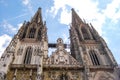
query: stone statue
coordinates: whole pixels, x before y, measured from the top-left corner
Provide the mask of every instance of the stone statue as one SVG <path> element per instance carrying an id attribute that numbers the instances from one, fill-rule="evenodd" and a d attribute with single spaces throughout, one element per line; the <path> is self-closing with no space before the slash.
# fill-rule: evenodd
<path id="1" fill-rule="evenodd" d="M 5 80 L 5 73 L 4 72 L 0 72 L 0 80 Z"/>

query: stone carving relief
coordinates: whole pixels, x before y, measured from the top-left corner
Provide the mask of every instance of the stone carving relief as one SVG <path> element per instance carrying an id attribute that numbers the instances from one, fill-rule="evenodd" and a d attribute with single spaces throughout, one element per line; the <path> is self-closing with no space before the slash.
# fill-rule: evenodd
<path id="1" fill-rule="evenodd" d="M 15 47 L 13 46 L 8 46 L 6 49 L 7 53 L 11 53 L 12 51 L 12 54 L 15 50 Z"/>
<path id="2" fill-rule="evenodd" d="M 0 80 L 5 80 L 6 75 L 5 74 L 4 72 L 0 72 Z"/>
<path id="3" fill-rule="evenodd" d="M 73 64 L 76 65 L 80 65 L 80 63 L 75 60 L 72 56 L 69 56 L 69 60 L 70 62 L 69 63 L 73 65 Z"/>
<path id="4" fill-rule="evenodd" d="M 60 80 L 68 80 L 68 78 L 67 74 L 61 74 L 60 76 Z"/>
<path id="5" fill-rule="evenodd" d="M 79 72 L 75 71 L 70 72 L 68 71 L 50 71 L 45 74 L 44 72 L 44 79 L 46 80 L 50 79 L 48 80 L 81 80 L 80 77 Z"/>
<path id="6" fill-rule="evenodd" d="M 69 78 L 67 73 L 65 72 L 59 72 L 51 71 L 53 72 L 49 72 L 48 77 L 52 80 L 70 80 L 67 78 Z"/>
<path id="7" fill-rule="evenodd" d="M 104 76 L 102 76 L 98 79 L 101 80 L 110 80 Z"/>
<path id="8" fill-rule="evenodd" d="M 79 77 L 77 72 L 73 72 L 71 73 L 72 75 L 72 80 L 77 80 Z"/>
<path id="9" fill-rule="evenodd" d="M 38 48 L 35 48 L 34 51 L 34 56 L 38 56 L 41 55 L 41 50 L 38 46 Z"/>
<path id="10" fill-rule="evenodd" d="M 4 61 L 6 56 L 6 54 L 3 54 L 1 57 L 0 61 Z"/>
<path id="11" fill-rule="evenodd" d="M 35 47 L 34 52 L 34 56 L 38 55 L 37 54 L 37 49 Z"/>
<path id="12" fill-rule="evenodd" d="M 101 76 L 100 75 L 99 80 L 114 80 L 111 76 L 105 77 L 107 76 Z"/>
<path id="13" fill-rule="evenodd" d="M 37 75 L 37 76 L 36 80 L 43 80 L 43 75 Z"/>
<path id="14" fill-rule="evenodd" d="M 17 55 L 22 55 L 23 51 L 23 49 L 24 48 L 20 47 L 17 52 Z"/>
<path id="15" fill-rule="evenodd" d="M 68 54 L 70 53 L 58 52 L 57 53 L 53 53 L 50 57 L 49 59 L 48 57 L 48 61 L 47 59 L 46 64 L 50 64 L 53 65 L 51 64 L 62 65 L 74 65 L 72 64 L 77 65 L 79 65 L 79 61 L 78 63 L 71 55 Z"/>
<path id="16" fill-rule="evenodd" d="M 52 73 L 51 71 L 49 76 L 52 80 L 56 80 L 58 77 L 56 73 L 56 72 L 53 71 Z"/>
<path id="17" fill-rule="evenodd" d="M 112 74 L 108 72 L 98 71 L 100 72 L 95 73 L 95 76 L 94 80 L 115 80 L 113 74 Z"/>
<path id="18" fill-rule="evenodd" d="M 66 66 L 68 65 L 75 66 L 72 64 L 79 65 L 79 61 L 78 63 L 77 60 L 76 60 L 71 56 L 69 52 L 67 52 L 64 48 L 63 40 L 60 38 L 57 40 L 57 50 L 54 52 L 52 54 L 48 59 L 46 62 L 46 64 L 50 64 L 53 65 L 51 64 L 60 65 L 65 65 Z"/>

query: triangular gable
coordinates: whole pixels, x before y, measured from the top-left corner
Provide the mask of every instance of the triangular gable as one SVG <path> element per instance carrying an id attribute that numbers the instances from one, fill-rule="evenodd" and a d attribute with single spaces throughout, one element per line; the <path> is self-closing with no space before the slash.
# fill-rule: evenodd
<path id="1" fill-rule="evenodd" d="M 46 64 L 53 65 L 70 65 L 68 66 L 72 65 L 70 66 L 76 65 L 80 65 L 80 63 L 70 55 L 70 53 L 65 50 L 61 51 L 55 50 L 57 51 L 53 52 L 51 56 L 47 59 Z"/>

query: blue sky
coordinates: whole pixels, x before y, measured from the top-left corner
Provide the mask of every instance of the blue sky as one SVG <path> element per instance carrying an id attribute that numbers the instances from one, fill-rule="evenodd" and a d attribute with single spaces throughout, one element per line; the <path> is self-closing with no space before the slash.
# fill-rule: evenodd
<path id="1" fill-rule="evenodd" d="M 49 42 L 56 42 L 57 38 L 62 37 L 65 43 L 69 43 L 69 32 L 68 30 L 71 23 L 71 8 L 74 8 L 78 14 L 81 18 L 86 20 L 87 23 L 92 23 L 92 24 L 102 37 L 104 38 L 118 63 L 120 64 L 120 41 L 119 43 L 120 37 L 120 14 L 120 0 L 0 0 L 0 43 L 0 55 L 1 55 L 6 47 L 9 43 L 12 38 L 17 32 L 20 27 L 24 21 L 24 20 L 29 21 L 30 21 L 32 17 L 39 7 L 43 8 L 42 9 L 42 13 L 43 21 L 46 21 L 47 26 L 48 30 Z"/>

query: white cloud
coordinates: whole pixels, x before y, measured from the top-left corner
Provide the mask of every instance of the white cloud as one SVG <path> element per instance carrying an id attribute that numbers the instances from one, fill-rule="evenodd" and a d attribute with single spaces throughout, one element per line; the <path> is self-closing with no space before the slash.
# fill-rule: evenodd
<path id="1" fill-rule="evenodd" d="M 51 7 L 51 11 L 49 11 L 54 13 L 54 15 L 56 15 L 59 9 L 64 7 L 66 2 L 63 1 L 65 0 L 54 0 L 54 5 L 55 6 Z"/>
<path id="2" fill-rule="evenodd" d="M 61 0 L 54 0 L 54 5 L 55 6 L 51 7 L 51 11 L 50 12 L 54 13 L 55 16 L 59 10 L 62 9 L 61 15 L 60 18 L 60 23 L 64 24 L 68 24 L 67 25 L 71 23 L 71 12 L 68 11 L 67 6 L 71 6 L 69 7 L 74 8 L 80 17 L 83 18 L 87 19 L 88 22 L 92 22 L 93 25 L 96 26 L 97 29 L 100 34 L 102 33 L 101 28 L 102 25 L 104 21 L 105 20 L 103 15 L 98 12 L 99 10 L 97 7 L 98 3 L 97 2 L 93 2 L 90 0 L 86 0 L 82 1 L 84 0 L 81 0 L 77 1 L 79 0 L 74 0 L 74 2 L 71 0 L 63 0 L 65 1 Z"/>
<path id="3" fill-rule="evenodd" d="M 50 12 L 54 14 L 54 18 L 55 17 L 59 10 L 62 9 L 61 15 L 59 21 L 60 19 L 60 23 L 65 24 L 69 25 L 67 24 L 71 23 L 71 15 L 70 17 L 71 12 L 68 12 L 68 10 L 67 6 L 72 7 L 70 8 L 74 8 L 77 13 L 83 20 L 84 17 L 86 21 L 87 19 L 87 22 L 94 24 L 93 25 L 99 33 L 101 36 L 102 34 L 102 29 L 103 25 L 105 22 L 106 18 L 109 18 L 115 22 L 119 21 L 117 20 L 120 19 L 120 0 L 114 0 L 110 3 L 108 4 L 106 9 L 102 10 L 102 9 L 100 10 L 98 7 L 98 2 L 96 1 L 93 2 L 93 0 L 73 0 L 75 1 L 71 0 L 54 0 L 54 6 L 52 6 Z M 99 12 L 101 11 L 101 13 Z"/>
<path id="4" fill-rule="evenodd" d="M 17 27 L 15 27 L 7 22 L 5 19 L 0 26 L 4 28 L 5 30 L 6 31 L 13 34 L 17 32 Z"/>
<path id="5" fill-rule="evenodd" d="M 32 15 L 33 14 L 34 14 L 33 8 L 31 0 L 22 0 L 22 4 L 25 5 Z"/>
<path id="6" fill-rule="evenodd" d="M 9 35 L 5 34 L 1 36 L 0 37 L 0 57 L 1 55 L 4 51 L 6 47 L 7 47 L 11 40 L 12 39 Z"/>
<path id="7" fill-rule="evenodd" d="M 28 5 L 29 4 L 29 0 L 24 0 L 22 2 L 24 5 Z"/>
<path id="8" fill-rule="evenodd" d="M 27 15 L 28 15 L 28 13 L 25 13 L 21 14 L 17 16 L 7 19 L 8 21 L 11 20 L 18 19 Z"/>
<path id="9" fill-rule="evenodd" d="M 60 23 L 69 25 L 70 23 L 71 17 L 71 13 L 69 12 L 68 11 L 65 7 L 64 9 L 63 7 L 61 15 L 59 21 L 60 19 Z"/>
<path id="10" fill-rule="evenodd" d="M 20 29 L 20 28 L 22 25 L 22 23 L 17 24 L 16 27 L 15 27 L 9 23 L 5 20 L 0 24 L 0 28 L 3 30 L 1 31 L 4 35 L 4 33 L 11 35 L 12 33 L 12 35 L 17 33 L 18 29 Z"/>
<path id="11" fill-rule="evenodd" d="M 0 0 L 0 5 L 8 6 L 7 2 L 4 0 Z"/>
<path id="12" fill-rule="evenodd" d="M 105 10 L 103 10 L 105 16 L 113 20 L 113 22 L 117 22 L 118 20 L 119 18 L 120 20 L 120 0 L 114 0 L 109 4 L 108 4 Z"/>
<path id="13" fill-rule="evenodd" d="M 65 34 L 67 33 L 63 33 L 62 35 L 64 43 L 65 43 L 69 44 L 69 40 L 67 35 Z"/>

